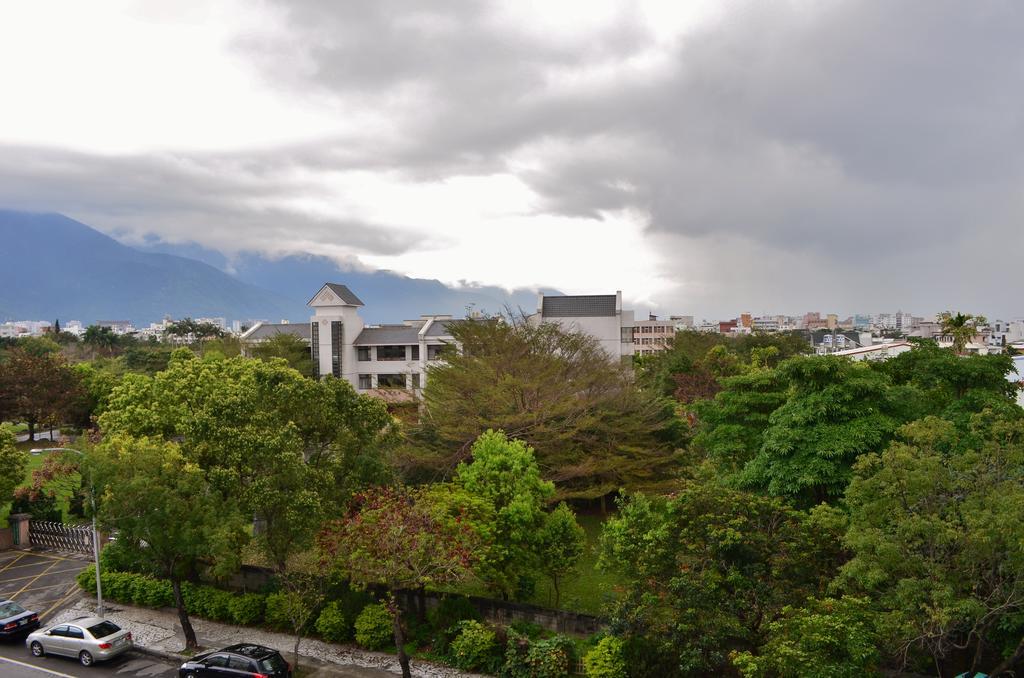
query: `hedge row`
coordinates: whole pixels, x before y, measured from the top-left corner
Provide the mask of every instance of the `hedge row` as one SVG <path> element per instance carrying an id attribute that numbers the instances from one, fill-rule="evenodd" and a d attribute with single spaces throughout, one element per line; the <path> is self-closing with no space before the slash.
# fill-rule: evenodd
<path id="1" fill-rule="evenodd" d="M 572 641 L 563 636 L 544 637 L 540 628 L 533 625 L 514 625 L 507 629 L 494 629 L 481 622 L 479 613 L 464 597 L 450 597 L 428 612 L 427 623 L 411 630 L 410 635 L 419 647 L 429 647 L 431 656 L 465 670 L 480 670 L 510 678 L 566 678 L 575 664 L 576 649 Z M 283 594 L 234 593 L 213 587 L 186 582 L 181 585 L 187 614 L 211 620 L 239 625 L 263 625 L 287 631 Z M 319 613 L 312 627 L 322 638 L 334 642 L 355 641 L 366 649 L 379 650 L 392 645 L 392 619 L 386 607 L 377 603 L 365 604 L 365 597 L 331 601 Z M 153 608 L 174 606 L 173 590 L 169 581 L 137 573 L 105 570 L 100 573 L 104 596 L 118 602 Z M 621 642 L 611 637 L 604 639 L 583 658 L 587 678 L 625 678 Z M 95 594 L 95 570 L 90 567 L 78 575 L 77 584 L 85 591 Z"/>

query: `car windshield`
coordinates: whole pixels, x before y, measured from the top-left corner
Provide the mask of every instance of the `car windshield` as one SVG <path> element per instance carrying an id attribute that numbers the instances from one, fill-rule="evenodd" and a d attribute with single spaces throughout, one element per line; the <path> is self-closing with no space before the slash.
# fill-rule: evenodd
<path id="1" fill-rule="evenodd" d="M 259 661 L 260 671 L 267 674 L 274 674 L 286 670 L 286 664 L 283 659 L 278 653 L 267 657 Z"/>
<path id="2" fill-rule="evenodd" d="M 103 621 L 95 625 L 86 628 L 94 638 L 101 639 L 120 631 L 120 627 L 109 621 Z"/>
<path id="3" fill-rule="evenodd" d="M 4 619 L 24 613 L 26 610 L 15 602 L 11 601 L 0 603 L 0 619 Z"/>

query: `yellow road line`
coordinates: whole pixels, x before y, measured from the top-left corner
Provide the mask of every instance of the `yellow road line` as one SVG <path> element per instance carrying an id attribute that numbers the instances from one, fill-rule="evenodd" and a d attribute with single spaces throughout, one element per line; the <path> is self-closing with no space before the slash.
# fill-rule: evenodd
<path id="1" fill-rule="evenodd" d="M 6 578 L 0 579 L 0 585 L 31 578 L 37 575 L 26 575 L 13 578 Z M 55 571 L 48 573 L 53 575 L 74 572 L 80 572 L 83 568 L 75 568 L 73 569 Z"/>
<path id="2" fill-rule="evenodd" d="M 59 563 L 59 561 L 54 561 L 47 569 L 40 573 L 17 592 L 10 596 L 11 598 L 15 597 L 25 590 L 35 582 L 39 578 L 47 574 L 50 568 L 56 567 Z"/>
<path id="3" fill-rule="evenodd" d="M 60 582 L 55 584 L 39 586 L 31 588 L 25 588 L 17 593 L 23 593 L 36 591 L 40 591 L 53 588 L 62 587 L 66 586 L 66 582 Z M 0 593 L 1 596 L 5 594 Z"/>
<path id="4" fill-rule="evenodd" d="M 11 568 L 12 566 L 26 555 L 24 552 L 16 557 L 7 564 L 4 567 L 0 568 L 0 572 L 6 571 L 6 570 Z"/>

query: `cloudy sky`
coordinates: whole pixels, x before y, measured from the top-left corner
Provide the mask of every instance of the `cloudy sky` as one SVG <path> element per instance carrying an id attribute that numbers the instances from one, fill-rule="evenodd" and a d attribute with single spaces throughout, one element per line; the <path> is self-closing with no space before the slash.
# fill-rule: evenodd
<path id="1" fill-rule="evenodd" d="M 1024 8 L 1020 2 L 725 2 L 550 0 L 544 2 L 267 0 L 99 2 L 37 0 L 0 6 L 0 206 L 61 212 L 130 241 L 148 237 L 200 244 L 226 252 L 323 253 L 352 266 L 390 269 L 420 277 L 517 287 L 552 286 L 572 293 L 622 290 L 638 309 L 719 317 L 744 312 L 909 310 L 923 315 L 950 307 L 1004 317 L 1024 315 Z"/>

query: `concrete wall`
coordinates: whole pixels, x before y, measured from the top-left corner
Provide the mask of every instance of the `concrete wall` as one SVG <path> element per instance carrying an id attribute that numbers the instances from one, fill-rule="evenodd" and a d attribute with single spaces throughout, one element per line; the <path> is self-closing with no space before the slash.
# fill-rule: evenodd
<path id="1" fill-rule="evenodd" d="M 592 634 L 604 628 L 605 622 L 599 617 L 567 611 L 549 609 L 534 605 L 470 596 L 469 600 L 480 612 L 484 619 L 495 624 L 506 625 L 514 621 L 523 621 L 537 624 L 544 628 L 555 632 L 583 636 Z M 243 591 L 262 591 L 272 582 L 273 576 L 271 570 L 250 566 L 243 566 L 240 572 L 233 576 L 227 583 L 228 588 Z M 412 611 L 418 609 L 417 593 L 413 591 L 402 591 L 398 596 L 404 609 Z M 427 610 L 437 606 L 444 595 L 427 591 L 425 599 Z"/>

